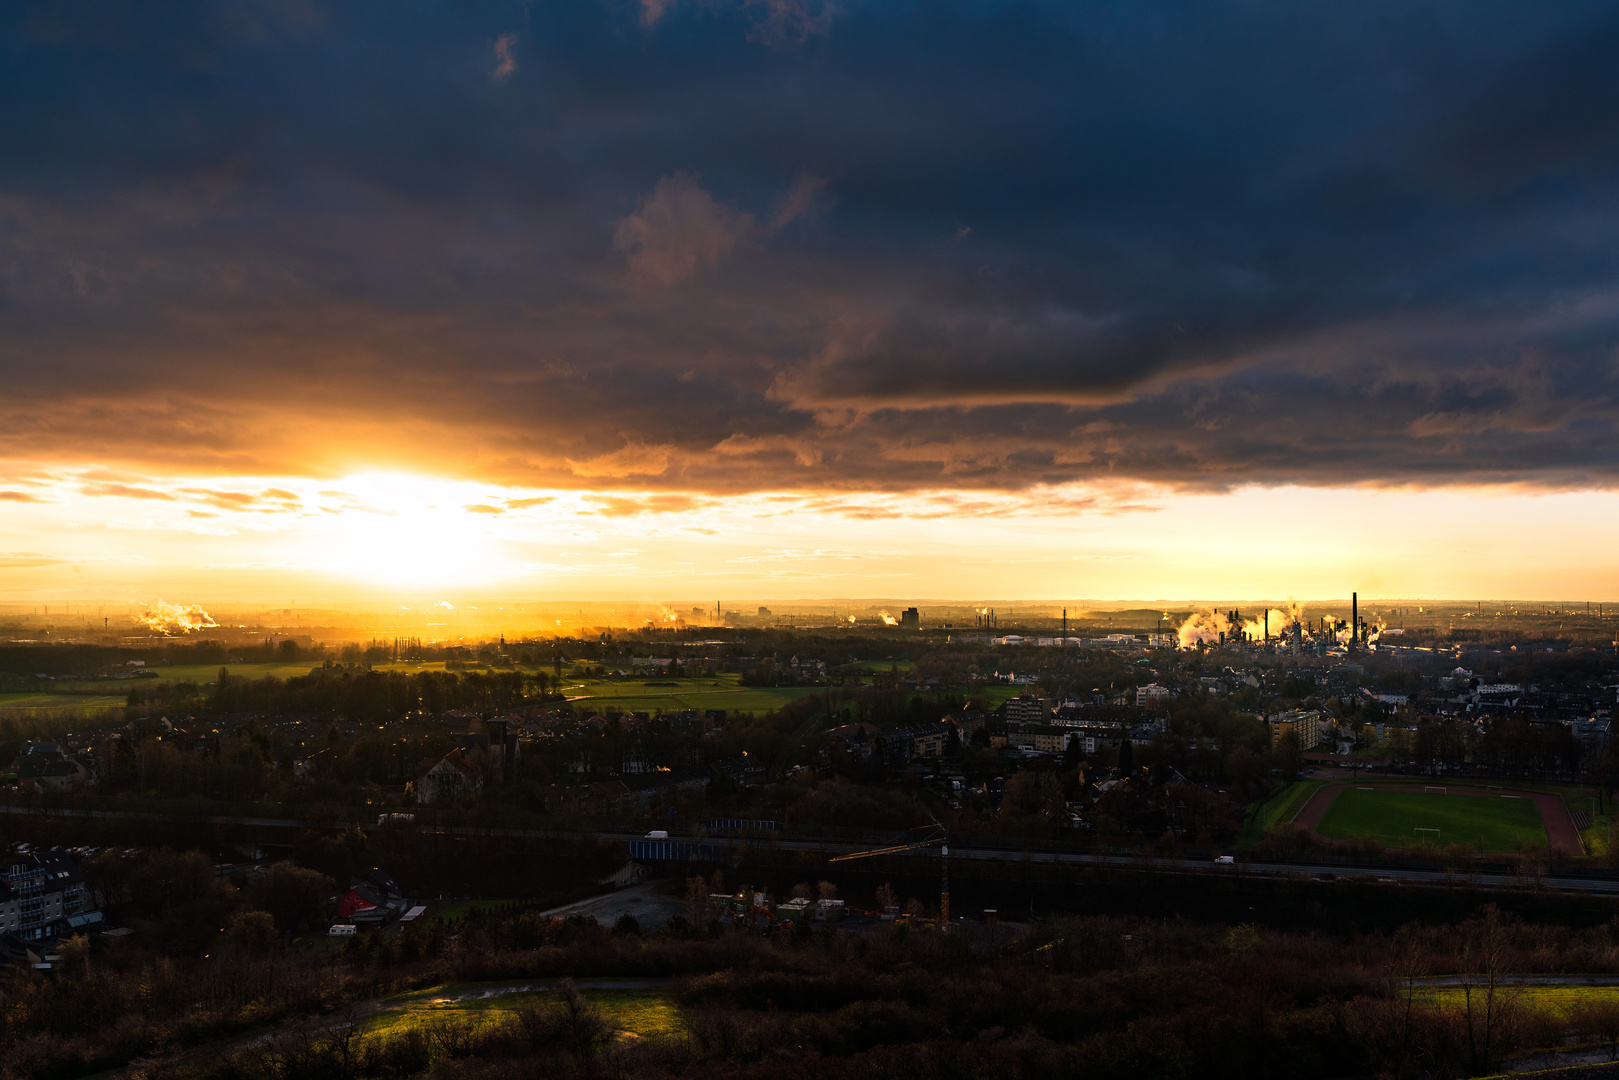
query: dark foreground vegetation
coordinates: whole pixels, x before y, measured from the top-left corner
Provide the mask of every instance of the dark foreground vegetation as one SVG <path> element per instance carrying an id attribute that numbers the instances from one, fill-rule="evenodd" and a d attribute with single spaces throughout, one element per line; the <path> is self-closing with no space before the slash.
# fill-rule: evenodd
<path id="1" fill-rule="evenodd" d="M 116 1069 L 155 1080 L 265 1080 L 377 1078 L 668 1077 L 1162 1078 L 1400 1076 L 1464 1077 L 1488 1074 L 1519 1048 L 1619 1039 L 1617 1010 L 1596 1003 L 1550 1017 L 1527 1006 L 1501 977 L 1508 972 L 1619 972 L 1619 919 L 1575 928 L 1528 923 L 1486 904 L 1447 926 L 1414 922 L 1379 932 L 1283 931 L 1256 925 L 1100 915 L 1058 917 L 1027 926 L 970 923 L 949 935 L 904 924 L 857 932 L 800 927 L 769 937 L 722 924 L 698 901 L 715 882 L 687 883 L 693 907 L 662 930 L 548 917 L 528 906 L 497 905 L 393 933 L 370 931 L 343 944 L 283 944 L 283 933 L 309 926 L 331 882 L 315 871 L 286 862 L 252 883 L 216 878 L 206 858 L 149 851 L 123 870 L 121 915 L 141 932 L 122 940 L 72 938 L 49 975 L 11 967 L 0 985 L 0 1078 L 63 1079 Z M 557 989 L 483 1020 L 444 1017 L 370 1030 L 377 999 L 400 991 L 456 983 L 526 984 L 538 980 Z M 665 1036 L 630 1038 L 564 982 L 568 979 L 657 979 L 680 1013 L 680 1031 Z M 1439 1000 L 1413 977 L 1469 975 L 1467 995 Z"/>

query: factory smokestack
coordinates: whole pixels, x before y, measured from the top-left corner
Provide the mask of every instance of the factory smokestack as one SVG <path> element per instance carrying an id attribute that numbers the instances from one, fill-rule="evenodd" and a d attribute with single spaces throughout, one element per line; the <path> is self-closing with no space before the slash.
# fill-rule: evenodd
<path id="1" fill-rule="evenodd" d="M 1358 602 L 1358 592 L 1352 592 L 1351 644 L 1358 643 L 1359 637 Z"/>

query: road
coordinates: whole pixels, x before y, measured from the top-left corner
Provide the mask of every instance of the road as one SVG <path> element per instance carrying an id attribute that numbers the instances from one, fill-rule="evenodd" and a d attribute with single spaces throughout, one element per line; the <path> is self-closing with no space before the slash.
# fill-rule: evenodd
<path id="1" fill-rule="evenodd" d="M 1159 873 L 1304 878 L 1368 881 L 1391 885 L 1406 884 L 1464 885 L 1487 890 L 1521 890 L 1528 886 L 1565 893 L 1619 896 L 1619 881 L 1547 874 L 1534 883 L 1517 874 L 1411 868 L 1397 864 L 1362 866 L 1323 866 L 1282 861 L 1243 860 L 1232 866 L 1216 867 L 1205 859 L 1173 858 L 1144 854 L 1113 854 L 1038 850 L 1034 847 L 1015 851 L 955 844 L 950 847 L 950 859 L 1036 865 L 1090 866 Z M 420 825 L 407 827 L 432 834 L 542 839 L 631 841 L 645 839 L 642 833 Z M 707 837 L 701 842 L 715 849 L 746 843 L 750 848 L 831 855 L 867 850 L 871 845 L 861 842 L 771 837 L 767 840 L 756 834 L 745 837 Z M 0 813 L 98 819 L 174 821 L 177 815 L 151 812 L 0 806 Z M 309 823 L 293 819 L 204 815 L 199 824 L 304 829 Z M 936 861 L 938 849 L 923 849 L 891 857 Z M 692 842 L 690 838 L 674 835 L 674 842 Z M 356 820 L 363 828 L 371 823 Z"/>

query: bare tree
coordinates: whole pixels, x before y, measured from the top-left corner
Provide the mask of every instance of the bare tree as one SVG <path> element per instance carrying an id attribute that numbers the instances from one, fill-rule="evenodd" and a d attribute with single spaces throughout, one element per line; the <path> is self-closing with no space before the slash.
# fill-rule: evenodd
<path id="1" fill-rule="evenodd" d="M 1610 1061 L 1619 1060 L 1619 1001 L 1609 1000 L 1598 1000 L 1582 1004 L 1573 1010 L 1570 1018 L 1575 1026 L 1606 1045 L 1610 1053 Z"/>
<path id="2" fill-rule="evenodd" d="M 1461 1015 L 1470 1066 L 1478 1075 L 1495 1071 L 1508 1044 L 1516 1020 L 1521 989 L 1507 982 L 1513 956 L 1507 919 L 1494 904 L 1482 908 L 1480 914 L 1462 927 L 1459 985 L 1462 991 Z"/>

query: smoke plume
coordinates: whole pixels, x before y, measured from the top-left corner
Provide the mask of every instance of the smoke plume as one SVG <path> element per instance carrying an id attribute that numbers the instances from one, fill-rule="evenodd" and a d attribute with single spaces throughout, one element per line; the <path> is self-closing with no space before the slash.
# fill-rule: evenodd
<path id="1" fill-rule="evenodd" d="M 1267 614 L 1269 636 L 1279 638 L 1291 630 L 1292 626 L 1303 622 L 1303 609 L 1297 602 L 1289 601 L 1285 609 L 1272 608 L 1257 617 L 1244 619 L 1240 627 L 1230 621 L 1225 612 L 1216 611 L 1196 612 L 1177 629 L 1179 648 L 1190 648 L 1200 643 L 1216 644 L 1223 632 L 1228 640 L 1238 639 L 1240 634 L 1246 634 L 1249 640 L 1263 640 L 1267 632 Z"/>
<path id="2" fill-rule="evenodd" d="M 184 608 L 160 600 L 153 609 L 145 612 L 135 620 L 138 626 L 143 626 L 152 633 L 167 636 L 179 636 L 203 629 L 217 627 L 217 623 L 199 604 Z"/>
<path id="3" fill-rule="evenodd" d="M 1217 611 L 1193 613 L 1177 630 L 1179 648 L 1188 649 L 1200 643 L 1216 644 L 1220 641 L 1221 633 L 1229 634 L 1230 624 L 1225 614 Z"/>

